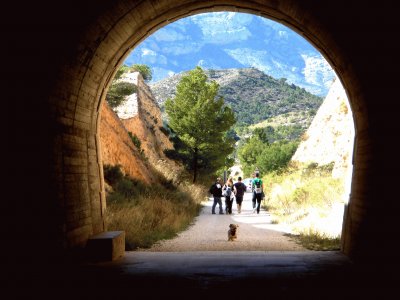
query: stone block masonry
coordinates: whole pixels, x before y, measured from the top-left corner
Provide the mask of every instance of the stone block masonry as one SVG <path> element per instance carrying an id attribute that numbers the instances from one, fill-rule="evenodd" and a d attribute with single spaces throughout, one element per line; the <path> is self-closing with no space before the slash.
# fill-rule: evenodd
<path id="1" fill-rule="evenodd" d="M 86 247 L 86 251 L 87 259 L 91 261 L 113 261 L 123 256 L 125 252 L 125 231 L 110 231 L 100 233 L 89 238 Z"/>

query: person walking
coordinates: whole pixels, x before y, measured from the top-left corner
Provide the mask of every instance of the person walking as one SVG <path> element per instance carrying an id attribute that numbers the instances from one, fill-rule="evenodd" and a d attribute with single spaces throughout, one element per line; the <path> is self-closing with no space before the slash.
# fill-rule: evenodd
<path id="1" fill-rule="evenodd" d="M 255 176 L 256 177 L 252 182 L 254 186 L 254 192 L 257 203 L 257 209 L 256 207 L 257 213 L 259 215 L 262 198 L 264 187 L 264 185 L 262 181 L 259 177 L 260 176 L 259 173 L 256 173 Z M 254 208 L 253 210 L 253 214 L 255 212 Z"/>
<path id="2" fill-rule="evenodd" d="M 212 207 L 212 214 L 215 214 L 215 210 L 217 203 L 219 206 L 219 214 L 223 214 L 222 201 L 221 199 L 222 195 L 222 189 L 221 180 L 219 177 L 215 180 L 217 181 L 210 187 L 209 191 L 213 196 L 213 202 L 214 200 Z"/>
<path id="3" fill-rule="evenodd" d="M 252 202 L 253 214 L 256 210 L 256 197 L 254 184 L 255 176 L 256 178 L 256 174 L 255 172 L 253 173 L 252 174 L 251 188 L 252 192 Z"/>
<path id="4" fill-rule="evenodd" d="M 238 182 L 237 182 L 233 185 L 234 187 L 234 192 L 236 200 L 238 214 L 239 213 L 240 215 L 241 211 L 241 207 L 243 200 L 244 194 L 246 190 L 246 186 L 242 181 L 242 177 L 238 177 Z"/>
<path id="5" fill-rule="evenodd" d="M 225 204 L 226 210 L 225 208 L 226 214 L 232 214 L 232 206 L 234 198 L 233 187 L 233 179 L 231 178 L 229 178 L 225 184 L 223 188 L 223 194 L 225 197 Z"/>

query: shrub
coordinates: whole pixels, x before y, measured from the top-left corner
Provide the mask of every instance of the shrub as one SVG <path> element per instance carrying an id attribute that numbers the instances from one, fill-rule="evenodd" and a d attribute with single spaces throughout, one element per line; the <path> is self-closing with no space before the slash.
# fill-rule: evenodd
<path id="1" fill-rule="evenodd" d="M 145 81 L 151 81 L 152 77 L 152 72 L 149 66 L 142 64 L 133 64 L 131 68 L 132 71 L 136 71 L 140 73 Z"/>
<path id="2" fill-rule="evenodd" d="M 103 168 L 104 172 L 104 178 L 106 182 L 112 186 L 113 186 L 124 177 L 124 175 L 121 169 L 121 166 L 119 165 L 114 165 L 114 166 L 106 164 Z"/>
<path id="3" fill-rule="evenodd" d="M 141 141 L 135 134 L 131 134 L 133 133 L 129 131 L 128 133 L 133 143 L 136 147 L 137 149 L 141 150 Z"/>
<path id="4" fill-rule="evenodd" d="M 137 87 L 133 83 L 123 82 L 125 81 L 120 82 L 116 81 L 111 84 L 111 85 L 107 93 L 106 98 L 107 101 L 111 108 L 115 108 L 122 104 L 123 101 L 125 100 L 126 96 L 130 95 L 136 92 L 137 91 Z"/>
<path id="5" fill-rule="evenodd" d="M 265 147 L 262 152 L 257 159 L 257 164 L 263 173 L 274 171 L 280 171 L 286 168 L 290 160 L 297 148 L 298 144 L 297 142 L 277 142 Z"/>
<path id="6" fill-rule="evenodd" d="M 321 166 L 315 163 L 311 163 L 304 169 L 295 166 L 283 173 L 270 173 L 262 178 L 269 188 L 267 190 L 267 206 L 268 210 L 274 217 L 274 222 L 283 223 L 291 228 L 292 233 L 296 233 L 295 239 L 299 241 L 303 246 L 309 249 L 320 250 L 329 250 L 338 249 L 340 241 L 341 227 L 342 226 L 344 205 L 342 196 L 344 192 L 344 179 L 332 178 L 331 173 L 333 163 Z"/>
<path id="7" fill-rule="evenodd" d="M 128 132 L 129 135 L 132 141 L 135 146 L 139 151 L 139 152 L 144 158 L 144 151 L 141 147 L 141 140 L 134 134 L 131 133 L 133 132 Z"/>
<path id="8" fill-rule="evenodd" d="M 340 250 L 340 236 L 334 237 L 330 237 L 317 231 L 311 230 L 303 232 L 297 235 L 289 234 L 289 236 L 293 238 L 297 243 L 310 250 L 323 251 L 327 251 Z"/>
<path id="9" fill-rule="evenodd" d="M 146 248 L 150 247 L 157 241 L 174 237 L 178 232 L 187 228 L 198 214 L 201 207 L 200 203 L 205 193 L 205 188 L 201 186 L 197 185 L 186 184 L 174 187 L 172 182 L 164 178 L 161 184 L 155 183 L 150 186 L 146 185 L 139 181 L 126 177 L 124 177 L 115 184 L 114 192 L 107 196 L 107 200 L 106 223 L 109 230 L 124 230 L 126 233 L 126 250 L 133 250 L 137 248 Z"/>

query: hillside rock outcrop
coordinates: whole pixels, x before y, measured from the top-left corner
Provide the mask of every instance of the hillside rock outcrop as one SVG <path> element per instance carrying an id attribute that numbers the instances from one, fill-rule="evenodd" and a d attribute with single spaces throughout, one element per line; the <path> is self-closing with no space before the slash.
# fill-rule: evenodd
<path id="1" fill-rule="evenodd" d="M 105 100 L 102 105 L 100 126 L 101 152 L 103 164 L 114 165 L 120 165 L 123 172 L 131 177 L 149 184 L 152 182 L 152 178 L 149 166 L 145 164 L 141 155 L 129 136 L 128 132 L 121 121 L 111 108 L 110 108 Z"/>
<path id="2" fill-rule="evenodd" d="M 173 145 L 169 140 L 167 135 L 162 131 L 163 126 L 163 122 L 160 108 L 155 99 L 151 91 L 139 73 L 136 72 L 132 74 L 137 77 L 136 83 L 137 87 L 137 114 L 133 113 L 130 115 L 119 113 L 118 114 L 127 131 L 134 133 L 141 141 L 141 146 L 147 158 L 154 163 L 161 159 L 163 160 L 167 159 L 164 153 L 164 149 L 172 149 Z M 133 102 L 124 106 L 134 106 Z"/>
<path id="3" fill-rule="evenodd" d="M 166 134 L 162 132 L 162 121 L 160 108 L 155 101 L 148 87 L 140 74 L 136 72 L 126 74 L 123 79 L 137 85 L 137 93 L 127 97 L 125 102 L 113 111 L 108 105 L 106 101 L 103 102 L 101 110 L 100 129 L 100 136 L 101 152 L 103 164 L 116 165 L 120 165 L 123 172 L 127 175 L 148 184 L 156 181 L 157 177 L 154 173 L 154 169 L 177 169 L 180 167 L 176 163 L 167 159 L 163 151 L 167 148 L 170 149 L 173 147 Z M 129 134 L 135 135 L 141 142 L 140 149 L 134 144 Z M 169 171 L 170 177 L 177 176 L 178 172 Z M 139 150 L 143 150 L 142 155 Z"/>
<path id="4" fill-rule="evenodd" d="M 297 150 L 291 160 L 303 164 L 318 163 L 318 165 L 324 165 L 334 162 L 332 176 L 336 178 L 343 178 L 350 175 L 352 168 L 352 156 L 354 137 L 354 124 L 351 111 L 346 94 L 339 80 L 337 78 L 332 85 L 327 96 L 319 109 Z"/>

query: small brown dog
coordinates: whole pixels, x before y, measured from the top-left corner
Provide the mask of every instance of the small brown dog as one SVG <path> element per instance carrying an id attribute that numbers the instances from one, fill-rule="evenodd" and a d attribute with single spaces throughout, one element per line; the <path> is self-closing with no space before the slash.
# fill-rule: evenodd
<path id="1" fill-rule="evenodd" d="M 237 239 L 237 230 L 239 226 L 238 224 L 230 224 L 229 227 L 230 229 L 228 231 L 228 241 L 235 241 L 233 240 Z"/>

